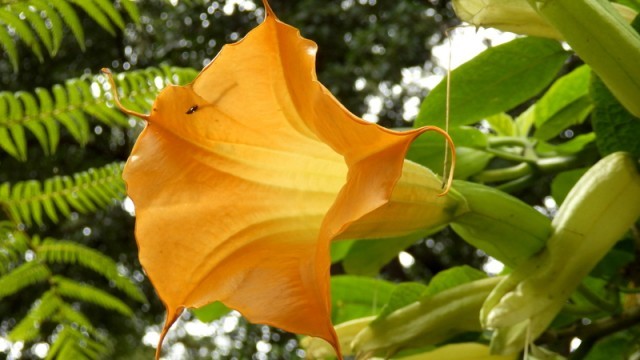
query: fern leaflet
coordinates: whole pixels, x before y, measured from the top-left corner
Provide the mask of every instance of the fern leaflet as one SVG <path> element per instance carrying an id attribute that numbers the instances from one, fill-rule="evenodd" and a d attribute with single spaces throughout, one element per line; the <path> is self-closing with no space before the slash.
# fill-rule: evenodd
<path id="1" fill-rule="evenodd" d="M 87 284 L 82 284 L 67 278 L 57 275 L 52 277 L 52 283 L 54 284 L 56 292 L 65 297 L 90 303 L 103 307 L 103 308 L 113 310 L 127 316 L 133 316 L 133 311 L 125 303 L 112 295 L 104 291 Z"/>
<path id="2" fill-rule="evenodd" d="M 22 341 L 27 342 L 36 339 L 40 333 L 40 327 L 42 323 L 50 319 L 59 309 L 63 301 L 50 290 L 44 293 L 41 298 L 37 300 L 27 314 L 11 331 L 8 336 L 11 341 Z"/>
<path id="3" fill-rule="evenodd" d="M 36 250 L 38 258 L 48 263 L 78 264 L 94 271 L 100 274 L 113 283 L 115 287 L 127 294 L 132 299 L 145 303 L 147 299 L 140 289 L 128 278 L 119 273 L 116 263 L 110 258 L 96 250 L 84 246 L 75 242 L 49 239 L 45 239 L 43 243 Z"/>
<path id="4" fill-rule="evenodd" d="M 45 281 L 51 277 L 51 272 L 47 266 L 37 261 L 30 261 L 32 262 L 27 262 L 19 266 L 12 271 L 0 277 L 0 299 L 10 295 L 14 294 L 24 288 L 33 284 Z"/>
<path id="5" fill-rule="evenodd" d="M 125 25 L 124 20 L 113 2 L 106 0 L 23 0 L 19 1 L 6 1 L 0 2 L 0 43 L 6 50 L 15 72 L 18 68 L 18 54 L 13 43 L 15 38 L 22 40 L 38 58 L 42 63 L 44 59 L 41 43 L 51 56 L 55 56 L 61 44 L 63 33 L 63 23 L 68 25 L 83 51 L 84 49 L 84 32 L 77 14 L 76 7 L 81 9 L 101 27 L 112 34 L 115 34 L 115 28 L 124 29 Z M 135 23 L 139 23 L 139 15 L 135 3 L 130 0 L 124 0 L 123 7 Z M 26 21 L 22 20 L 22 16 Z"/>
<path id="6" fill-rule="evenodd" d="M 33 93 L 21 91 L 17 92 L 0 92 L 0 148 L 18 160 L 25 161 L 27 157 L 27 143 L 25 129 L 32 133 L 46 154 L 55 153 L 60 137 L 60 125 L 64 126 L 71 136 L 81 144 L 86 144 L 90 139 L 89 118 L 93 118 L 109 126 L 130 127 L 126 117 L 112 106 L 110 88 L 103 75 L 94 75 L 69 80 L 63 85 L 54 85 L 51 90 L 39 88 Z M 195 77 L 196 71 L 189 68 L 173 68 L 169 67 L 150 68 L 117 75 L 116 81 L 126 104 L 134 110 L 143 112 L 148 111 L 151 103 L 161 89 L 172 82 L 185 83 Z M 0 26 L 0 41 L 2 37 L 2 31 Z"/>
<path id="7" fill-rule="evenodd" d="M 92 360 L 100 358 L 110 350 L 105 343 L 94 340 L 86 336 L 79 331 L 70 326 L 64 326 L 56 335 L 56 339 L 49 350 L 47 354 L 46 360 L 55 359 L 64 360 L 68 359 L 79 360 Z"/>
<path id="8" fill-rule="evenodd" d="M 22 232 L 16 231 L 14 227 L 16 225 L 8 221 L 0 221 L 0 276 L 11 270 L 14 265 L 18 263 L 22 259 L 23 255 L 29 248 L 29 238 Z"/>
<path id="9" fill-rule="evenodd" d="M 11 218 L 16 224 L 23 223 L 30 227 L 33 223 L 40 225 L 44 223 L 43 214 L 54 222 L 59 221 L 58 212 L 66 217 L 70 216 L 72 209 L 81 213 L 93 212 L 100 208 L 105 208 L 116 200 L 124 198 L 125 190 L 124 184 L 121 178 L 123 163 L 117 162 L 103 167 L 82 172 L 69 176 L 57 176 L 46 180 L 42 183 L 35 180 L 19 182 L 12 185 L 8 183 L 0 184 L 0 205 L 4 206 Z"/>

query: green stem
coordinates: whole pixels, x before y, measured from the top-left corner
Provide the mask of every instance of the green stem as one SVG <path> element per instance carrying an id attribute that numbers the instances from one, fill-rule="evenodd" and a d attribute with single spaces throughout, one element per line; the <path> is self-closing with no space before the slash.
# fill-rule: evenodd
<path id="1" fill-rule="evenodd" d="M 533 169 L 531 165 L 525 162 L 521 162 L 520 164 L 511 167 L 496 169 L 486 170 L 481 172 L 473 177 L 473 181 L 484 183 L 491 183 L 507 181 L 518 179 L 533 173 Z"/>
<path id="2" fill-rule="evenodd" d="M 578 156 L 559 156 L 557 157 L 547 158 L 543 158 L 536 161 L 536 166 L 539 171 L 544 174 L 551 174 L 575 168 L 576 166 L 581 160 Z"/>
<path id="3" fill-rule="evenodd" d="M 496 156 L 505 160 L 507 160 L 517 162 L 524 162 L 531 163 L 535 162 L 535 159 L 527 158 L 521 155 L 516 154 L 501 150 L 490 148 L 486 148 L 485 151 Z"/>
<path id="4" fill-rule="evenodd" d="M 580 284 L 577 289 L 578 293 L 584 297 L 588 301 L 592 304 L 596 306 L 600 309 L 612 313 L 618 312 L 618 306 L 603 299 L 589 289 L 583 284 Z"/>
<path id="5" fill-rule="evenodd" d="M 522 137 L 508 136 L 501 136 L 497 137 L 489 137 L 488 142 L 489 146 L 495 148 L 495 147 L 510 146 L 517 146 L 527 148 L 532 146 L 531 142 L 526 138 Z"/>
<path id="6" fill-rule="evenodd" d="M 507 193 L 513 193 L 524 189 L 531 185 L 535 179 L 534 174 L 529 174 L 522 177 L 496 186 L 497 189 Z"/>

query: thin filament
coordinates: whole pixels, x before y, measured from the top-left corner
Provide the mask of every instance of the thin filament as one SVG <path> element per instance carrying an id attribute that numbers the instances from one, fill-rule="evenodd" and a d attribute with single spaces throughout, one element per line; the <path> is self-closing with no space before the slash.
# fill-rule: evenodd
<path id="1" fill-rule="evenodd" d="M 445 32 L 448 42 L 449 51 L 448 52 L 448 61 L 447 66 L 446 87 L 445 110 L 445 127 L 444 131 L 448 134 L 449 133 L 450 111 L 450 103 L 451 71 L 452 49 L 452 44 L 451 37 L 447 29 Z M 450 168 L 448 173 L 447 165 L 448 163 L 449 142 L 445 141 L 444 155 L 443 168 L 443 179 L 446 174 L 448 174 L 450 179 L 454 171 L 453 167 Z M 455 164 L 455 154 L 452 160 L 452 166 Z M 452 147 L 452 153 L 454 154 L 455 150 Z"/>

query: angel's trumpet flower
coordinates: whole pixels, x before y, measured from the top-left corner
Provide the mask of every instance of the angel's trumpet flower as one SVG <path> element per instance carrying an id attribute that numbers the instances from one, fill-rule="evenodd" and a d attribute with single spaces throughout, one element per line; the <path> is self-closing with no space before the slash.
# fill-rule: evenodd
<path id="1" fill-rule="evenodd" d="M 265 2 L 266 20 L 238 43 L 225 46 L 218 56 L 188 86 L 169 86 L 160 93 L 149 115 L 124 111 L 147 120 L 147 125 L 135 144 L 124 171 L 128 192 L 136 207 L 136 232 L 140 261 L 167 309 L 162 338 L 185 307 L 200 307 L 217 300 L 238 311 L 252 322 L 268 324 L 293 332 L 324 338 L 340 351 L 330 317 L 329 269 L 330 265 L 329 247 L 331 241 L 340 238 L 361 238 L 399 235 L 444 224 L 466 208 L 464 200 L 446 185 L 425 167 L 403 160 L 411 141 L 430 129 L 448 137 L 441 129 L 429 127 L 403 132 L 394 132 L 364 121 L 351 114 L 317 81 L 314 67 L 316 44 L 301 37 L 296 29 L 280 22 Z"/>

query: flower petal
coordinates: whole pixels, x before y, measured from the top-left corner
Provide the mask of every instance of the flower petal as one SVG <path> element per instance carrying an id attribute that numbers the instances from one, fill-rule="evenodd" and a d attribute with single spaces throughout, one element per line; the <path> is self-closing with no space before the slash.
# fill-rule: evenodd
<path id="1" fill-rule="evenodd" d="M 129 194 L 136 207 L 136 231 L 140 260 L 169 313 L 159 342 L 185 307 L 200 307 L 217 300 L 239 311 L 250 321 L 272 325 L 293 332 L 320 337 L 330 342 L 339 353 L 339 343 L 330 321 L 329 276 L 329 243 L 339 235 L 364 236 L 378 232 L 389 234 L 414 232 L 415 228 L 444 223 L 443 216 L 430 221 L 424 206 L 437 206 L 455 214 L 461 201 L 455 196 L 437 197 L 441 184 L 430 171 L 409 162 L 407 175 L 403 175 L 404 155 L 411 141 L 429 128 L 397 133 L 363 121 L 349 112 L 317 81 L 314 68 L 316 45 L 300 36 L 297 30 L 279 21 L 265 2 L 266 20 L 238 43 L 226 46 L 190 85 L 166 87 L 157 98 L 150 115 L 140 115 L 149 122 L 135 145 L 124 172 Z M 410 220 L 400 226 L 389 219 L 406 214 Z M 408 179 L 396 194 L 391 195 L 400 177 Z"/>

